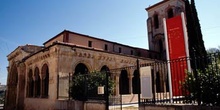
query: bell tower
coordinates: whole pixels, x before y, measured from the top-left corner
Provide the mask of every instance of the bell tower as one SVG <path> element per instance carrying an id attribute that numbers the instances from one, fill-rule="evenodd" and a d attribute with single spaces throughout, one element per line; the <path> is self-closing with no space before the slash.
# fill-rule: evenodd
<path id="1" fill-rule="evenodd" d="M 168 19 L 180 14 L 181 12 L 185 12 L 185 7 L 184 0 L 164 0 L 160 2 L 146 8 L 147 14 L 148 12 L 147 25 L 148 38 L 149 50 L 151 50 L 160 53 L 160 59 L 165 60 L 166 58 L 166 51 L 164 34 L 163 19 L 164 18 Z"/>

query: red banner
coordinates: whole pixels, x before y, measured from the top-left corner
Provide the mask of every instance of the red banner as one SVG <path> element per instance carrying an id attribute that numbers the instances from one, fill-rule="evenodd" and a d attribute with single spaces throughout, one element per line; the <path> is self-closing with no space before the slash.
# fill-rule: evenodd
<path id="1" fill-rule="evenodd" d="M 169 54 L 170 62 L 171 76 L 172 86 L 173 96 L 181 96 L 183 95 L 181 89 L 182 86 L 181 82 L 183 82 L 185 78 L 187 67 L 186 50 L 184 38 L 183 27 L 181 16 L 177 16 L 166 20 L 167 32 L 168 42 Z"/>

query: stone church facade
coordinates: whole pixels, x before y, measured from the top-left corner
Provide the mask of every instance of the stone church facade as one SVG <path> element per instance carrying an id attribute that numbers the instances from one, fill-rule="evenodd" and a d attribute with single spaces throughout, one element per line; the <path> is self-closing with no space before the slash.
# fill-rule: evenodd
<path id="1" fill-rule="evenodd" d="M 149 17 L 147 20 L 149 50 L 134 47 L 109 41 L 78 33 L 65 30 L 52 38 L 45 42 L 43 46 L 28 45 L 20 46 L 18 47 L 7 56 L 9 62 L 8 69 L 8 73 L 6 97 L 5 108 L 7 110 L 11 110 L 15 109 L 20 110 L 31 110 L 56 109 L 57 102 L 62 99 L 61 97 L 68 97 L 68 82 L 62 79 L 79 72 L 84 72 L 101 71 L 101 70 L 121 68 L 131 66 L 135 66 L 138 58 L 141 63 L 151 63 L 157 61 L 160 59 L 165 60 L 165 47 L 163 27 L 162 18 L 168 18 L 177 15 L 182 11 L 184 11 L 184 4 L 183 0 L 164 0 L 154 5 L 146 8 Z M 132 81 L 136 72 L 135 68 L 112 73 L 116 84 L 115 92 L 115 96 L 119 96 L 120 90 L 120 80 L 128 79 L 127 88 L 122 92 L 127 93 L 124 97 L 130 101 L 137 98 L 134 91 L 135 86 Z M 166 73 L 160 72 L 162 71 L 158 69 L 154 71 L 159 74 L 153 80 L 163 76 L 163 78 L 160 78 L 161 91 L 164 91 L 164 84 L 167 80 Z"/>
<path id="2" fill-rule="evenodd" d="M 57 35 L 51 39 L 45 42 L 43 47 L 39 46 L 29 45 L 20 46 L 8 55 L 9 66 L 8 67 L 8 79 L 7 84 L 6 105 L 6 109 L 27 109 L 25 110 L 34 109 L 43 109 L 47 108 L 54 109 L 55 104 L 56 100 L 59 100 L 59 96 L 68 96 L 67 88 L 68 90 L 68 85 L 63 82 L 58 83 L 58 78 L 62 79 L 62 77 L 65 77 L 71 74 L 73 75 L 78 72 L 83 72 L 100 71 L 103 69 L 112 69 L 119 68 L 136 65 L 137 58 L 143 63 L 150 62 L 148 63 L 155 61 L 148 56 L 153 56 L 157 57 L 159 55 L 155 52 L 154 52 L 117 43 L 77 33 L 65 30 Z M 128 83 L 129 87 L 125 92 L 129 94 L 133 94 L 132 84 L 132 80 L 134 71 L 128 70 L 124 70 L 123 73 L 129 81 Z M 115 75 L 116 86 L 115 95 L 119 95 L 119 80 L 121 76 L 122 72 L 111 73 Z"/>

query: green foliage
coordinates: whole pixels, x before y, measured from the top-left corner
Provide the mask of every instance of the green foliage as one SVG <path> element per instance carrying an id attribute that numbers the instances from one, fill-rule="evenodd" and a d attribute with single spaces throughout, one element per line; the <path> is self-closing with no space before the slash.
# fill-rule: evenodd
<path id="1" fill-rule="evenodd" d="M 4 103 L 4 99 L 5 97 L 4 96 L 5 92 L 4 91 L 0 91 L 0 104 L 3 104 Z"/>
<path id="2" fill-rule="evenodd" d="M 73 77 L 70 88 L 70 95 L 73 99 L 83 101 L 87 100 L 87 99 L 92 97 L 93 98 L 99 98 L 104 96 L 102 95 L 98 95 L 98 90 L 97 92 L 98 86 L 102 86 L 106 87 L 106 73 L 100 72 L 94 71 L 96 72 L 94 72 L 87 74 L 78 74 Z M 108 78 L 108 86 L 109 86 L 108 90 L 109 94 L 112 94 L 113 92 L 114 84 L 113 80 L 109 77 Z"/>
<path id="3" fill-rule="evenodd" d="M 218 66 L 212 67 L 214 66 L 208 66 L 210 67 L 206 68 L 204 72 L 200 71 L 201 70 L 196 70 L 196 72 L 188 72 L 184 83 L 183 86 L 189 93 L 190 94 L 186 94 L 186 96 L 201 102 L 201 104 L 206 105 L 215 105 L 219 106 L 220 104 L 220 69 L 219 70 Z"/>
<path id="4" fill-rule="evenodd" d="M 198 16 L 194 0 L 190 0 L 192 1 L 190 3 L 189 0 L 185 0 L 185 11 L 187 20 L 186 22 L 188 38 L 189 54 L 191 58 L 195 58 L 197 56 L 201 56 L 206 57 L 207 54 L 206 51 L 204 44 L 203 38 L 201 30 L 201 26 L 200 25 Z M 203 65 L 204 66 L 200 66 L 199 69 L 203 69 L 203 67 L 207 67 L 207 63 L 205 62 L 202 64 L 199 65 Z M 200 62 L 193 62 L 196 60 L 191 60 L 191 64 L 193 64 L 197 63 L 198 66 Z M 193 69 L 197 68 L 198 70 L 198 67 L 193 67 L 196 65 L 191 65 L 192 70 Z"/>

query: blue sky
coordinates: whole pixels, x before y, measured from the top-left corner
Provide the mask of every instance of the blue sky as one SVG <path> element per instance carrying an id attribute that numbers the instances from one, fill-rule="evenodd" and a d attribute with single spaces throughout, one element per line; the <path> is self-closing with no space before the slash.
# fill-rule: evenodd
<path id="1" fill-rule="evenodd" d="M 59 33 L 65 29 L 76 32 L 100 38 L 125 44 L 129 45 L 148 49 L 147 36 L 146 19 L 148 18 L 147 13 L 144 9 L 149 6 L 162 0 L 139 0 L 137 1 L 133 0 L 127 1 L 129 0 L 0 0 L 0 83 L 6 84 L 7 74 L 6 68 L 8 65 L 7 58 L 6 56 L 12 51 L 20 45 L 30 44 L 37 45 L 41 45 L 47 40 Z M 206 48 L 218 47 L 220 39 L 218 37 L 220 34 L 218 31 L 220 30 L 220 21 L 217 19 L 220 18 L 220 14 L 218 10 L 220 2 L 219 0 L 195 0 L 205 43 Z"/>

